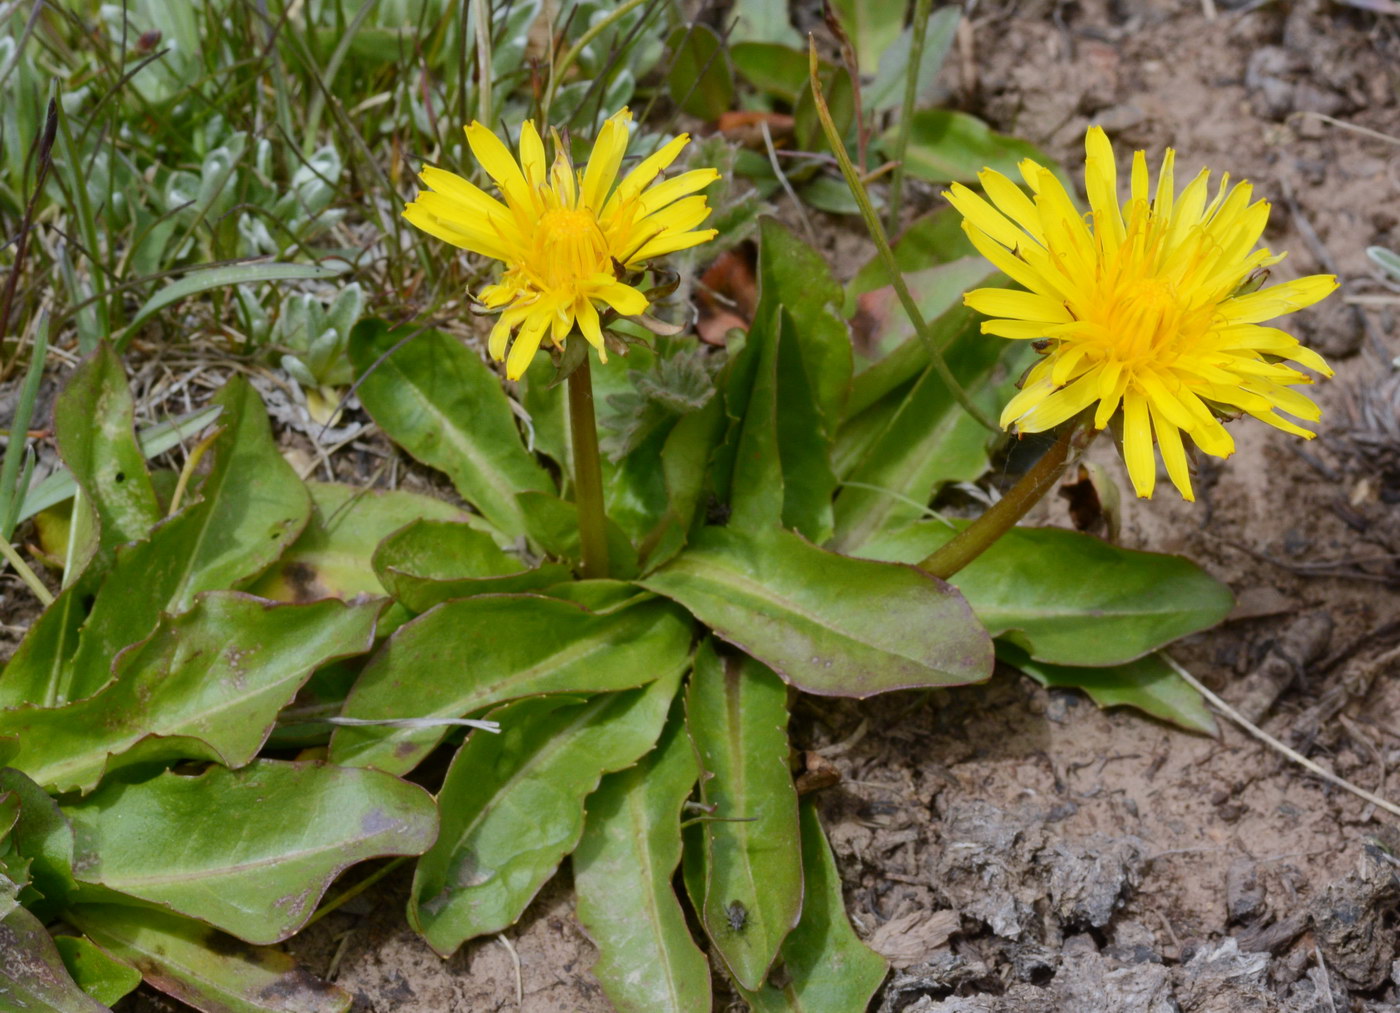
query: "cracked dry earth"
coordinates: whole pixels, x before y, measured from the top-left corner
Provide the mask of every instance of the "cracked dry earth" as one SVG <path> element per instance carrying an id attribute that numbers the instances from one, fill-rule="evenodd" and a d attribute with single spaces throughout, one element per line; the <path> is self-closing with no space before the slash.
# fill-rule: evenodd
<path id="1" fill-rule="evenodd" d="M 819 796 L 857 928 L 894 966 L 872 1008 L 884 1013 L 1333 1013 L 1400 1010 L 1400 826 L 1393 817 L 1306 774 L 1231 726 L 1216 739 L 1190 735 L 1126 711 L 1101 712 L 1076 692 L 1043 690 L 1014 672 L 1001 672 L 986 686 L 929 694 L 894 694 L 862 703 L 803 699 L 793 719 L 798 746 L 821 752 L 842 776 Z M 1391 361 L 1400 351 L 1396 302 L 1362 252 L 1372 243 L 1400 249 L 1400 145 L 1319 118 L 1400 137 L 1400 18 L 1340 2 L 1194 4 L 1184 0 L 976 3 L 944 76 L 952 101 L 1074 166 L 1086 125 L 1101 122 L 1122 148 L 1175 146 L 1184 171 L 1206 164 L 1250 179 L 1275 205 L 1269 245 L 1291 251 L 1280 275 L 1337 271 L 1343 291 L 1294 325 L 1339 368 L 1317 392 L 1325 410 L 1322 438 L 1305 446 L 1262 427 L 1235 427 L 1240 453 L 1200 474 L 1201 502 L 1127 502 L 1120 542 L 1189 556 L 1233 587 L 1240 604 L 1231 620 L 1176 652 L 1198 676 L 1281 739 L 1379 795 L 1400 798 L 1400 662 L 1400 384 Z M 310 968 L 352 991 L 360 1011 L 588 1013 L 610 1009 L 589 970 L 596 953 L 573 919 L 564 871 L 504 938 L 480 940 L 441 962 L 404 925 L 408 876 L 396 877 L 287 945 Z M 1069 525 L 1065 504 L 1054 501 L 1037 522 Z M 172 1008 L 146 995 L 127 1003 L 128 1010 Z M 717 1010 L 744 1006 L 717 982 Z M 934 205 L 933 189 L 914 194 L 915 211 Z M 1111 470 L 1120 468 L 1103 440 L 1094 450 Z"/>

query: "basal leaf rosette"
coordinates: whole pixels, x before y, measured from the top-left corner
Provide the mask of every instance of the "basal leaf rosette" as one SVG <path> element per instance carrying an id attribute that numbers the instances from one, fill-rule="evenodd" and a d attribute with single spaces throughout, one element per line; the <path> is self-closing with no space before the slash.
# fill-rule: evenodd
<path id="1" fill-rule="evenodd" d="M 1313 382 L 1296 364 L 1329 377 L 1333 373 L 1322 357 L 1267 321 L 1317 303 L 1338 287 L 1334 275 L 1313 275 L 1259 289 L 1266 268 L 1283 258 L 1257 246 L 1271 211 L 1267 200 L 1253 201 L 1248 181 L 1230 186 L 1227 172 L 1212 197 L 1205 168 L 1178 195 L 1175 190 L 1175 151 L 1167 148 L 1153 192 L 1143 150 L 1132 157 L 1128 200 L 1119 202 L 1115 154 L 1102 128 L 1092 127 L 1086 137 L 1085 187 L 1091 211 L 1083 216 L 1051 171 L 1028 158 L 1018 166 L 1029 193 L 1001 173 L 986 168 L 978 177 L 988 199 L 957 183 L 945 195 L 964 218 L 963 228 L 980 253 L 1027 291 L 985 288 L 966 293 L 967 305 L 993 318 L 982 324 L 983 333 L 1036 342 L 1043 355 L 1002 412 L 1001 425 L 1026 434 L 1052 429 L 1095 404 L 1093 429 L 1121 421 L 1122 448 L 1130 479 L 1139 497 L 1151 497 L 1156 479 L 1155 445 L 1174 484 L 1186 500 L 1193 500 L 1185 440 L 1207 454 L 1227 458 L 1235 444 L 1222 422 L 1245 414 L 1306 439 L 1315 435 L 1279 412 L 1309 423 L 1320 420 L 1319 406 L 1295 388 Z"/>
<path id="2" fill-rule="evenodd" d="M 649 307 L 648 297 L 636 286 L 642 267 L 652 259 L 706 242 L 718 233 L 697 228 L 711 212 L 701 190 L 720 177 L 714 168 L 697 169 L 657 182 L 690 140 L 682 133 L 643 159 L 617 182 L 628 144 L 631 113 L 624 109 L 604 122 L 583 172 L 575 171 L 557 131 L 553 133 L 555 159 L 547 163 L 544 141 L 532 120 L 521 124 L 517 158 L 491 130 L 476 121 L 464 129 L 472 153 L 499 190 L 500 201 L 455 173 L 429 166 L 419 176 L 426 186 L 405 209 L 404 217 L 420 229 L 458 247 L 502 262 L 506 269 L 498 282 L 481 289 L 479 302 L 500 315 L 489 336 L 489 352 L 498 361 L 505 359 L 507 377 L 519 379 L 546 337 L 559 348 L 576 329 L 598 352 L 601 361 L 608 359 L 599 309 L 627 317 L 642 315 Z"/>

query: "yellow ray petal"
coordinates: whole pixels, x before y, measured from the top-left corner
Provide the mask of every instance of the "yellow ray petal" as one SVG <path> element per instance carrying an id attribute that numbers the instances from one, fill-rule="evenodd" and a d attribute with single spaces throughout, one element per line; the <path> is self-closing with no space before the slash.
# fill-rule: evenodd
<path id="1" fill-rule="evenodd" d="M 532 190 L 546 183 L 546 155 L 542 139 L 532 120 L 525 120 L 522 125 L 519 143 L 520 163 L 526 179 Z"/>
<path id="2" fill-rule="evenodd" d="M 1004 407 L 999 423 L 1004 428 L 1009 428 L 1036 405 L 1059 388 L 1047 375 L 1039 378 L 1032 376 L 1018 393 Z"/>
<path id="3" fill-rule="evenodd" d="M 601 353 L 606 353 L 604 340 L 600 325 L 599 315 L 591 300 L 585 297 L 580 299 L 576 305 L 575 311 L 580 331 L 586 340 Z"/>
<path id="4" fill-rule="evenodd" d="M 1003 289 L 984 288 L 970 291 L 965 294 L 964 301 L 966 305 L 989 316 L 1026 320 L 1063 323 L 1072 319 L 1063 302 L 1041 294 Z"/>
<path id="5" fill-rule="evenodd" d="M 689 142 L 689 134 L 680 134 L 653 154 L 644 159 L 626 175 L 604 207 L 603 215 L 606 216 L 614 212 L 619 204 L 634 199 L 650 184 L 663 169 L 670 165 Z"/>
<path id="6" fill-rule="evenodd" d="M 421 199 L 405 207 L 403 217 L 418 228 L 455 246 L 495 259 L 506 260 L 508 254 L 499 237 L 477 229 L 466 231 L 454 222 L 447 221 L 431 212 Z M 419 196 L 431 196 L 430 192 Z"/>
<path id="7" fill-rule="evenodd" d="M 596 212 L 601 212 L 608 193 L 616 179 L 629 139 L 628 125 L 631 120 L 630 110 L 625 108 L 604 122 L 596 140 L 585 170 L 582 189 L 584 205 Z"/>
<path id="8" fill-rule="evenodd" d="M 528 368 L 535 355 L 550 324 L 551 314 L 546 310 L 534 312 L 523 324 L 511 347 L 506 363 L 506 375 L 509 380 L 518 380 Z"/>
<path id="9" fill-rule="evenodd" d="M 523 208 L 534 206 L 529 186 L 521 169 L 505 144 L 486 126 L 474 121 L 465 131 L 470 149 L 482 167 L 501 189 L 508 202 Z"/>
<path id="10" fill-rule="evenodd" d="M 1029 240 L 1025 232 L 985 200 L 961 183 L 953 183 L 949 190 L 943 192 L 944 198 L 963 216 L 964 220 L 979 228 L 992 239 L 1010 250 L 1015 250 Z"/>
<path id="11" fill-rule="evenodd" d="M 647 189 L 640 196 L 640 215 L 648 216 L 687 195 L 709 186 L 720 178 L 718 171 L 712 168 L 704 168 L 683 173 Z"/>
<path id="12" fill-rule="evenodd" d="M 1017 423 L 1019 429 L 1024 432 L 1039 432 L 1053 428 L 1073 417 L 1093 403 L 1098 397 L 1099 379 L 1095 372 L 1085 374 L 1061 389 L 1047 395 L 1020 417 Z"/>
<path id="13" fill-rule="evenodd" d="M 590 290 L 592 297 L 602 300 L 623 316 L 635 316 L 645 312 L 649 305 L 646 296 L 637 289 L 625 284 L 607 279 L 605 284 L 600 284 Z"/>
<path id="14" fill-rule="evenodd" d="M 1226 458 L 1234 452 L 1235 446 L 1233 439 L 1221 423 L 1213 419 L 1210 425 L 1198 427 L 1189 431 L 1192 440 L 1201 451 L 1215 457 Z"/>
<path id="15" fill-rule="evenodd" d="M 981 323 L 981 333 L 1016 340 L 1037 340 L 1048 336 L 1045 322 L 1016 320 L 988 320 Z"/>
<path id="16" fill-rule="evenodd" d="M 976 249 L 995 266 L 1017 283 L 1034 292 L 1055 298 L 1059 293 L 1057 289 L 1027 263 L 997 244 L 981 230 L 965 221 L 961 224 L 963 230 Z"/>
<path id="17" fill-rule="evenodd" d="M 1132 201 L 1136 204 L 1140 202 L 1148 202 L 1150 198 L 1148 191 L 1149 179 L 1145 151 L 1138 151 L 1134 153 L 1132 164 L 1130 193 Z"/>
<path id="18" fill-rule="evenodd" d="M 1095 221 L 1096 234 L 1113 249 L 1122 243 L 1125 233 L 1124 225 L 1116 189 L 1117 182 L 1116 163 L 1110 141 L 1101 127 L 1093 126 L 1086 133 L 1085 186 Z"/>
<path id="19" fill-rule="evenodd" d="M 717 230 L 710 229 L 679 233 L 666 233 L 650 241 L 628 260 L 628 264 L 637 263 L 693 247 L 709 241 L 718 234 Z"/>
<path id="20" fill-rule="evenodd" d="M 1139 498 L 1150 498 L 1154 490 L 1156 478 L 1156 468 L 1152 433 L 1148 408 L 1146 400 L 1142 395 L 1130 392 L 1124 397 L 1123 430 L 1123 454 L 1129 477 Z"/>
<path id="21" fill-rule="evenodd" d="M 1260 323 L 1314 304 L 1327 296 L 1339 286 L 1334 275 L 1311 275 L 1269 287 L 1254 293 L 1228 300 L 1220 306 L 1218 312 L 1221 319 L 1233 323 Z"/>
<path id="22" fill-rule="evenodd" d="M 1044 245 L 1044 237 L 1040 227 L 1039 216 L 1034 204 L 1024 191 L 1003 174 L 990 169 L 984 169 L 977 177 L 992 204 L 1040 244 Z"/>
<path id="23" fill-rule="evenodd" d="M 1169 222 L 1174 210 L 1175 189 L 1174 174 L 1175 150 L 1169 147 L 1165 151 L 1159 172 L 1153 205 L 1154 214 L 1163 222 Z"/>
<path id="24" fill-rule="evenodd" d="M 1182 496 L 1188 502 L 1194 502 L 1194 495 L 1191 483 L 1189 464 L 1182 441 L 1179 428 L 1157 410 L 1157 406 L 1154 401 L 1150 406 L 1152 423 L 1156 433 L 1158 449 L 1171 480 Z"/>

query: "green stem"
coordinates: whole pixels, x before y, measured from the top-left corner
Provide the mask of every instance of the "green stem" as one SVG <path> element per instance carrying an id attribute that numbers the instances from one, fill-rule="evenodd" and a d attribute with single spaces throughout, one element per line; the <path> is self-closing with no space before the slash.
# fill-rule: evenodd
<path id="1" fill-rule="evenodd" d="M 912 32 L 912 43 L 905 85 L 902 110 L 891 158 L 895 165 L 891 182 L 888 213 L 888 227 L 892 232 L 898 229 L 902 202 L 905 167 L 904 163 L 909 133 L 917 97 L 919 73 L 922 61 L 932 0 L 916 0 Z"/>
<path id="2" fill-rule="evenodd" d="M 569 47 L 558 64 L 551 67 L 545 95 L 544 106 L 541 119 L 544 124 L 549 123 L 550 110 L 559 84 L 567 71 L 577 59 L 580 52 L 599 35 L 606 31 L 646 0 L 626 0 L 608 15 L 583 33 L 573 46 Z"/>
<path id="3" fill-rule="evenodd" d="M 586 356 L 581 364 L 569 375 L 568 384 L 570 419 L 575 470 L 575 499 L 578 517 L 582 562 L 580 576 L 584 579 L 607 578 L 609 570 L 602 479 L 595 413 L 590 361 Z"/>
<path id="4" fill-rule="evenodd" d="M 1066 426 L 1055 443 L 1016 483 L 1003 497 L 951 540 L 917 565 L 929 573 L 946 581 L 989 548 L 1030 510 L 1060 478 L 1069 463 L 1071 449 L 1082 450 L 1093 437 L 1095 430 L 1080 430 L 1072 424 Z"/>
<path id="5" fill-rule="evenodd" d="M 324 902 L 312 915 L 302 927 L 309 926 L 361 894 L 370 887 L 410 860 L 410 856 L 401 856 L 388 862 L 354 885 L 348 888 L 333 898 Z"/>
<path id="6" fill-rule="evenodd" d="M 475 0 L 475 19 L 477 56 L 479 76 L 479 103 L 478 116 L 481 123 L 490 126 L 493 120 L 493 96 L 492 92 L 493 58 L 490 20 L 490 4 L 481 0 Z"/>
<path id="7" fill-rule="evenodd" d="M 14 569 L 35 596 L 46 607 L 53 603 L 54 597 L 33 571 L 8 541 L 0 539 L 0 554 Z"/>
<path id="8" fill-rule="evenodd" d="M 809 79 L 815 107 L 825 135 L 838 162 L 897 295 L 916 332 L 925 345 L 933 368 L 959 405 L 980 424 L 992 432 L 1000 432 L 999 427 L 974 403 L 950 370 L 896 262 L 884 229 L 837 130 L 822 92 L 818 74 L 819 63 L 814 39 L 809 36 Z"/>

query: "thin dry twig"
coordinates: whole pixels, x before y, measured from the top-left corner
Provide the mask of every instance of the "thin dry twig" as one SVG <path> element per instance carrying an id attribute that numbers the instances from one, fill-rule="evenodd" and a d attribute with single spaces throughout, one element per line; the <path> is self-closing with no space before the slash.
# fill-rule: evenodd
<path id="1" fill-rule="evenodd" d="M 814 229 L 802 202 L 792 187 L 778 160 L 776 151 L 766 119 L 759 122 L 771 166 L 781 186 L 792 202 L 809 245 L 815 248 L 819 245 Z"/>
<path id="2" fill-rule="evenodd" d="M 523 1003 L 523 981 L 521 961 L 514 946 L 504 933 L 500 933 L 495 937 L 507 951 L 513 964 L 515 980 L 516 1001 L 517 1007 L 521 1007 Z"/>
<path id="3" fill-rule="evenodd" d="M 1400 817 L 1400 807 L 1332 773 L 1286 745 L 1249 721 L 1225 701 L 1205 686 L 1188 671 L 1167 654 L 1161 653 L 1165 661 L 1190 685 L 1200 693 L 1216 710 L 1233 721 L 1249 734 L 1322 779 L 1357 796 L 1395 816 Z"/>

